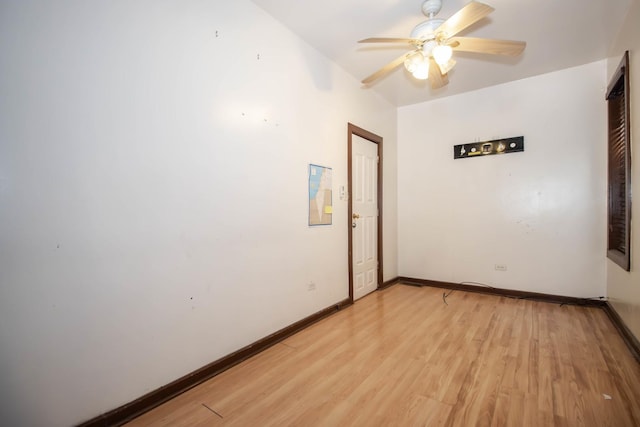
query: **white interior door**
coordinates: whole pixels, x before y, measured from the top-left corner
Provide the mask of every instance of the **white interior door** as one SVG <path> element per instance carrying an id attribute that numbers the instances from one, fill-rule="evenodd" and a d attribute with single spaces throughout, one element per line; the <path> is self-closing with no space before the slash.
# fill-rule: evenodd
<path id="1" fill-rule="evenodd" d="M 378 213 L 377 187 L 378 177 L 378 144 L 353 134 L 352 139 L 352 228 L 352 236 L 353 294 L 354 300 L 360 298 L 377 289 L 378 285 L 378 255 L 377 251 Z"/>

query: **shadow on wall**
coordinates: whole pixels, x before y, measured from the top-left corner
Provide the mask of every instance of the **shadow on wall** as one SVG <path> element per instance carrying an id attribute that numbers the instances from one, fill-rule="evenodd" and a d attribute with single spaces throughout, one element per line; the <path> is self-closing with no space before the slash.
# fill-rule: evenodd
<path id="1" fill-rule="evenodd" d="M 332 91 L 333 85 L 331 62 L 327 60 L 324 56 L 308 45 L 301 43 L 299 44 L 302 58 L 307 67 L 308 72 L 311 77 L 315 87 L 319 90 L 328 92 Z"/>

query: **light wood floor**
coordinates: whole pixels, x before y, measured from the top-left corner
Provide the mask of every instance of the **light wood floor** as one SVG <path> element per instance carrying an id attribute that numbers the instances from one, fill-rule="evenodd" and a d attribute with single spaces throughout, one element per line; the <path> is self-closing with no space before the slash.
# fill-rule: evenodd
<path id="1" fill-rule="evenodd" d="M 389 289 L 371 294 L 349 307 L 295 335 L 131 422 L 128 426 L 488 426 L 640 426 L 640 365 L 632 357 L 602 309 L 568 306 L 456 291 L 443 302 L 441 289 L 395 285 Z"/>

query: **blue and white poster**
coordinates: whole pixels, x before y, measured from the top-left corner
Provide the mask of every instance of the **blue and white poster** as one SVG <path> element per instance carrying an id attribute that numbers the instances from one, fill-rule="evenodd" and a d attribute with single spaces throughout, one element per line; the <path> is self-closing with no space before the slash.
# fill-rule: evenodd
<path id="1" fill-rule="evenodd" d="M 310 164 L 309 167 L 309 226 L 322 225 L 332 225 L 332 169 L 327 167 Z"/>

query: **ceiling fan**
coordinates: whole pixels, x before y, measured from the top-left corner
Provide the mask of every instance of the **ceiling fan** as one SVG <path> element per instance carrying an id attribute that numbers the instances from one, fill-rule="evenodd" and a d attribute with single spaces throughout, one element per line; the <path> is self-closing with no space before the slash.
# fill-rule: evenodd
<path id="1" fill-rule="evenodd" d="M 420 80 L 429 79 L 432 88 L 436 89 L 448 84 L 448 72 L 455 66 L 456 62 L 452 57 L 452 52 L 457 51 L 510 56 L 518 56 L 524 49 L 527 43 L 520 41 L 501 40 L 467 37 L 454 37 L 461 31 L 482 19 L 495 10 L 491 6 L 475 1 L 469 3 L 447 20 L 440 19 L 435 17 L 442 7 L 442 0 L 425 0 L 422 5 L 422 11 L 429 18 L 415 27 L 412 31 L 409 38 L 381 38 L 377 37 L 361 40 L 357 43 L 403 43 L 413 45 L 414 49 L 395 59 L 374 73 L 364 79 L 362 83 L 367 85 L 390 72 L 402 64 L 415 78 Z"/>

